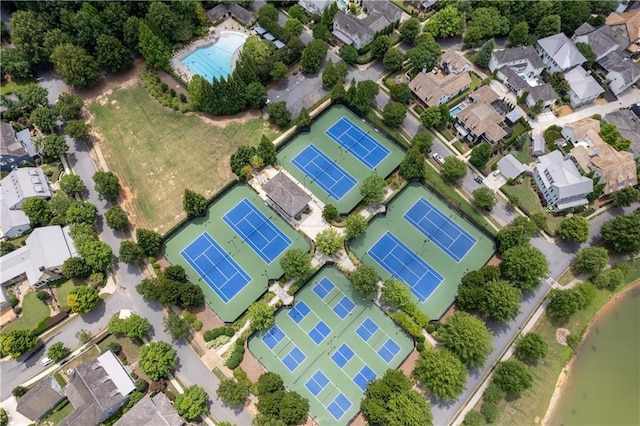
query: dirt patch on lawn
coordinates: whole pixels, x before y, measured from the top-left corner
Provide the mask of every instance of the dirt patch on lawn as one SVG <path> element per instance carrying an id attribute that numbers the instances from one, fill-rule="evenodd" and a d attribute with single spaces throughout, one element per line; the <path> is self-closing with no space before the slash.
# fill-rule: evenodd
<path id="1" fill-rule="evenodd" d="M 197 117 L 201 119 L 206 124 L 224 128 L 230 123 L 236 123 L 243 124 L 250 120 L 261 117 L 262 115 L 261 111 L 253 109 L 244 111 L 232 116 L 216 116 L 206 113 L 200 112 L 194 113 Z"/>
<path id="2" fill-rule="evenodd" d="M 240 366 L 246 373 L 248 378 L 252 383 L 256 383 L 258 379 L 262 374 L 267 372 L 267 370 L 259 361 L 248 348 L 248 344 L 245 343 L 246 348 L 244 356 Z"/>
<path id="3" fill-rule="evenodd" d="M 145 65 L 144 61 L 140 59 L 134 60 L 134 62 L 132 67 L 118 74 L 110 74 L 97 85 L 86 89 L 75 89 L 74 92 L 83 99 L 90 102 L 102 96 L 107 96 L 116 88 L 120 88 L 127 87 L 135 83 L 140 72 L 144 69 Z"/>

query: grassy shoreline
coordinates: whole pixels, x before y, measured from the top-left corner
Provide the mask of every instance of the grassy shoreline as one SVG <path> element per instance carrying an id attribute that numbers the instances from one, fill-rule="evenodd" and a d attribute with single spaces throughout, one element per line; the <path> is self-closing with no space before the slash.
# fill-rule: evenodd
<path id="1" fill-rule="evenodd" d="M 500 414 L 496 425 L 531 424 L 538 423 L 544 418 L 555 390 L 558 378 L 574 355 L 571 348 L 556 343 L 556 330 L 560 327 L 567 328 L 573 333 L 583 333 L 598 313 L 614 295 L 622 292 L 640 279 L 640 259 L 636 259 L 633 263 L 633 268 L 625 277 L 624 283 L 614 291 L 602 290 L 597 290 L 597 294 L 591 305 L 573 315 L 564 324 L 553 321 L 545 315 L 538 322 L 532 331 L 540 334 L 549 345 L 549 353 L 546 359 L 542 360 L 535 366 L 531 367 L 531 371 L 534 377 L 533 387 L 522 395 L 522 397 L 514 401 L 502 401 L 498 406 Z"/>

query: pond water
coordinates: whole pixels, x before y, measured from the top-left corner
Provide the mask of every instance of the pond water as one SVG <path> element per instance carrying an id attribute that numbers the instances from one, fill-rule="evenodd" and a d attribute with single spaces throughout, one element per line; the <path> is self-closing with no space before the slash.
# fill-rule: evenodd
<path id="1" fill-rule="evenodd" d="M 628 291 L 609 311 L 605 313 L 595 322 L 575 360 L 556 410 L 547 424 L 554 425 L 640 425 L 640 286 L 636 286 L 633 290 Z"/>

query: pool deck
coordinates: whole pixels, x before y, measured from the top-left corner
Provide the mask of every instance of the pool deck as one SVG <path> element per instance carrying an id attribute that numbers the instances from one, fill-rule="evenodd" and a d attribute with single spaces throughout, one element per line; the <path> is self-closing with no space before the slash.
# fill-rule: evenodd
<path id="1" fill-rule="evenodd" d="M 195 74 L 187 66 L 182 63 L 182 60 L 198 48 L 207 47 L 216 43 L 223 35 L 230 34 L 236 34 L 245 36 L 247 38 L 252 35 L 256 34 L 254 30 L 249 30 L 241 26 L 233 19 L 229 18 L 221 23 L 216 27 L 210 27 L 208 36 L 191 41 L 180 49 L 175 51 L 170 59 L 169 64 L 175 74 L 181 78 L 185 83 L 189 83 Z M 231 69 L 234 69 L 241 50 L 239 47 L 232 55 L 231 64 Z"/>

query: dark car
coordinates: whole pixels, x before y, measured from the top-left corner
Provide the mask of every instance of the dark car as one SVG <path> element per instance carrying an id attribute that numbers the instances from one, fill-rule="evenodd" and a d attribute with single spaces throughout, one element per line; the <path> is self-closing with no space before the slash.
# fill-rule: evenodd
<path id="1" fill-rule="evenodd" d="M 480 175 L 476 175 L 475 174 L 474 179 L 478 184 L 482 184 L 483 183 L 483 179 Z"/>

